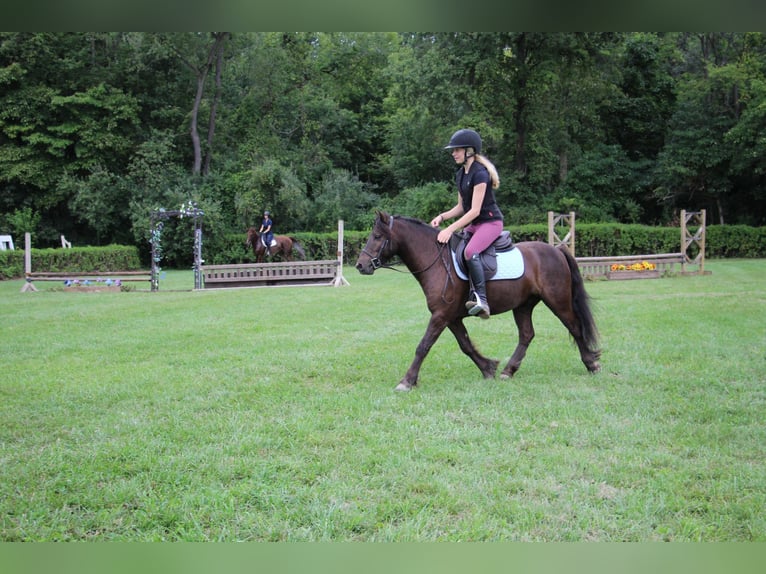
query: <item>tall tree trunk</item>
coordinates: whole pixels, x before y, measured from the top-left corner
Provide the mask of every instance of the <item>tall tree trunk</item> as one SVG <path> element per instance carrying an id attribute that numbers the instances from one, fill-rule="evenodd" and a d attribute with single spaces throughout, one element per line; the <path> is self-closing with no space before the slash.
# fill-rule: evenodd
<path id="1" fill-rule="evenodd" d="M 204 89 L 204 85 L 207 74 L 207 69 L 197 74 L 197 89 L 194 104 L 192 110 L 190 126 L 190 132 L 194 154 L 193 173 L 198 176 L 201 171 L 201 145 L 198 130 L 198 119 L 199 109 Z"/>
<path id="2" fill-rule="evenodd" d="M 214 137 L 217 108 L 220 99 L 222 88 L 222 79 L 223 57 L 225 41 L 231 34 L 223 31 L 222 33 L 214 33 L 216 54 L 215 87 L 215 93 L 210 112 L 208 127 L 207 143 L 204 164 L 202 171 L 202 175 L 208 175 L 212 156 L 212 146 Z"/>
<path id="3" fill-rule="evenodd" d="M 528 62 L 527 37 L 525 33 L 521 33 L 518 37 L 515 48 L 519 65 L 519 71 L 517 75 L 517 85 L 518 93 L 515 117 L 516 142 L 514 163 L 517 171 L 520 174 L 526 175 L 527 168 L 526 159 L 526 138 L 528 129 L 526 124 L 527 92 L 528 69 L 527 68 Z"/>
<path id="4" fill-rule="evenodd" d="M 214 62 L 222 57 L 223 44 L 230 33 L 216 32 L 211 34 L 214 40 L 208 51 L 206 60 L 201 66 L 197 66 L 175 49 L 174 50 L 184 63 L 188 67 L 195 73 L 197 80 L 197 88 L 193 107 L 191 112 L 190 131 L 194 153 L 193 174 L 198 175 L 202 173 L 202 152 L 201 141 L 198 130 L 198 123 L 199 111 L 205 87 L 205 82 Z M 217 94 L 211 114 L 211 121 L 214 126 L 215 110 L 218 94 Z M 208 142 L 212 144 L 212 134 L 209 126 Z"/>

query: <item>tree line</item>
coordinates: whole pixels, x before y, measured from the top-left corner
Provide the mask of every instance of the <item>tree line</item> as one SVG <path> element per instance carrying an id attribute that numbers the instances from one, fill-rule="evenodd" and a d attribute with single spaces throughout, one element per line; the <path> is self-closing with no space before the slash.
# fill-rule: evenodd
<path id="1" fill-rule="evenodd" d="M 578 221 L 673 224 L 680 209 L 707 209 L 710 224 L 766 224 L 766 39 L 762 33 L 456 33 L 27 33 L 0 33 L 0 233 L 34 231 L 37 246 L 55 245 L 61 233 L 80 245 L 136 244 L 146 248 L 151 210 L 195 201 L 205 212 L 206 242 L 214 249 L 216 237 L 242 232 L 269 208 L 279 231 L 332 231 L 341 218 L 349 229 L 367 229 L 377 207 L 426 219 L 454 203 L 453 162 L 443 148 L 453 131 L 466 126 L 477 130 L 502 179 L 497 196 L 510 225 L 545 221 L 546 211 L 577 212 Z"/>

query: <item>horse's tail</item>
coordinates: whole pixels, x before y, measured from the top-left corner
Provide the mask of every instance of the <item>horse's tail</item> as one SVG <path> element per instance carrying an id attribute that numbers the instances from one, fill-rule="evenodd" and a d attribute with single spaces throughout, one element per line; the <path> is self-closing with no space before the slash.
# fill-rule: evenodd
<path id="1" fill-rule="evenodd" d="M 585 289 L 584 282 L 576 260 L 564 243 L 557 247 L 565 255 L 570 271 L 571 278 L 572 302 L 575 314 L 579 320 L 584 341 L 590 351 L 598 355 L 600 352 L 598 348 L 599 342 L 599 334 L 591 308 L 590 297 Z"/>
<path id="2" fill-rule="evenodd" d="M 306 259 L 306 255 L 305 251 L 300 243 L 297 239 L 290 237 L 293 242 L 293 247 L 298 253 L 301 258 L 301 259 L 305 260 Z"/>

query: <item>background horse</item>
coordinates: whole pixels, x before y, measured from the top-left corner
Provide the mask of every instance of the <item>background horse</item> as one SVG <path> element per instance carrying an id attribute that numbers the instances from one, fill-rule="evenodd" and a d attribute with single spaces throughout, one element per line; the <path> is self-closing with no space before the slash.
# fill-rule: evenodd
<path id="1" fill-rule="evenodd" d="M 277 244 L 270 247 L 270 258 L 280 254 L 286 261 L 293 261 L 292 253 L 294 248 L 301 258 L 305 259 L 306 255 L 304 249 L 296 239 L 283 235 L 274 235 L 274 239 Z M 257 263 L 262 263 L 267 252 L 260 238 L 260 235 L 257 228 L 251 226 L 247 232 L 247 239 L 245 245 L 252 248 Z"/>
<path id="2" fill-rule="evenodd" d="M 468 295 L 468 282 L 459 278 L 455 271 L 449 246 L 437 243 L 438 230 L 418 220 L 378 213 L 368 240 L 357 261 L 356 268 L 362 274 L 370 274 L 397 255 L 422 286 L 431 315 L 425 334 L 417 346 L 414 360 L 395 390 L 409 390 L 416 385 L 423 360 L 445 328 L 449 328 L 455 337 L 461 350 L 473 360 L 485 378 L 494 378 L 499 363 L 482 355 L 471 342 L 463 322 L 468 315 L 464 305 Z M 582 360 L 588 371 L 594 373 L 599 371 L 598 333 L 580 272 L 575 259 L 565 246 L 554 247 L 544 242 L 534 241 L 515 244 L 524 257 L 525 271 L 520 279 L 487 281 L 487 296 L 492 316 L 512 310 L 519 334 L 517 347 L 501 374 L 503 378 L 511 378 L 518 369 L 535 334 L 532 321 L 532 310 L 542 300 L 566 327 L 577 345 Z"/>

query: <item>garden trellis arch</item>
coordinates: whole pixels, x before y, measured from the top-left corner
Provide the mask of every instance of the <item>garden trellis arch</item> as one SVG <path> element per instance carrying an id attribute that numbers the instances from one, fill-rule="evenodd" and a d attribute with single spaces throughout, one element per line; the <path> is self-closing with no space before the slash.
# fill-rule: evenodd
<path id="1" fill-rule="evenodd" d="M 201 267 L 203 262 L 202 257 L 202 220 L 204 213 L 193 200 L 188 203 L 183 204 L 179 210 L 168 210 L 161 208 L 154 210 L 151 215 L 150 241 L 151 245 L 151 291 L 157 291 L 159 287 L 159 274 L 161 269 L 159 265 L 162 258 L 161 237 L 164 221 L 172 217 L 192 217 L 194 225 L 194 262 L 193 267 L 194 271 L 195 289 L 202 289 L 202 278 Z"/>

